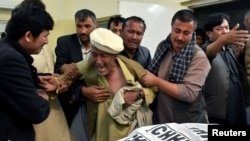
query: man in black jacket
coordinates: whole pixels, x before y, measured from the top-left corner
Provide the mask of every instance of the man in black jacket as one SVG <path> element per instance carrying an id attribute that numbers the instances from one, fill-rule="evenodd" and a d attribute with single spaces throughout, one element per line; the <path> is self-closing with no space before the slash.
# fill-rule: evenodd
<path id="1" fill-rule="evenodd" d="M 31 65 L 33 60 L 30 54 L 38 54 L 43 46 L 48 43 L 48 39 L 49 31 L 52 30 L 54 23 L 50 14 L 40 7 L 27 4 L 18 7 L 12 15 L 6 27 L 7 36 L 0 40 L 0 61 L 0 109 L 0 141 L 14 140 L 17 141 L 34 141 L 34 132 L 32 124 L 40 123 L 46 119 L 49 114 L 49 108 L 48 97 L 46 92 L 55 90 L 56 87 L 55 80 L 50 76 L 37 77 L 36 69 Z M 41 87 L 38 82 L 42 83 L 45 77 L 48 82 L 47 89 Z"/>
<path id="2" fill-rule="evenodd" d="M 64 73 L 66 78 L 76 78 L 78 75 L 77 67 L 75 63 L 80 61 L 86 58 L 90 55 L 90 41 L 89 36 L 92 31 L 97 27 L 96 18 L 95 14 L 91 11 L 87 9 L 81 9 L 75 13 L 75 18 L 76 32 L 78 32 L 74 34 L 66 35 L 59 37 L 57 41 L 57 45 L 55 49 L 56 58 L 55 67 L 55 73 Z M 74 102 L 69 103 L 70 99 L 72 98 L 72 94 L 74 90 L 75 90 L 77 85 L 76 84 L 71 87 L 70 88 L 68 92 L 59 95 L 58 97 L 60 101 L 62 106 L 69 125 L 70 126 L 73 118 L 78 107 L 78 104 Z M 76 82 L 77 83 L 80 81 Z"/>

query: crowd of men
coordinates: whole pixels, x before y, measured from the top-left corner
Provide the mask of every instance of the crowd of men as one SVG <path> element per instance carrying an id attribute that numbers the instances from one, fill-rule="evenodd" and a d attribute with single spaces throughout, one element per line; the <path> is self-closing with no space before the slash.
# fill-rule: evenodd
<path id="1" fill-rule="evenodd" d="M 141 45 L 146 26 L 144 19 L 134 15 L 124 18 L 120 14 L 110 18 L 107 28 L 98 27 L 96 16 L 94 12 L 88 9 L 78 10 L 75 14 L 75 23 L 76 33 L 61 36 L 57 38 L 57 43 L 54 51 L 47 47 L 49 34 L 54 25 L 54 20 L 46 10 L 45 4 L 39 0 L 25 0 L 13 10 L 6 27 L 5 34 L 0 40 L 0 68 L 0 104 L 0 141 L 12 140 L 23 141 L 52 141 L 56 140 L 75 141 L 89 140 L 94 141 L 115 141 L 127 137 L 131 132 L 140 127 L 151 125 L 170 123 L 192 123 L 232 125 L 248 125 L 249 119 L 246 109 L 250 103 L 249 68 L 250 64 L 249 53 L 250 12 L 248 11 L 244 17 L 244 24 L 247 30 L 239 30 L 239 23 L 231 28 L 229 15 L 220 12 L 211 14 L 205 19 L 203 29 L 206 40 L 199 45 L 197 41 L 198 34 L 197 20 L 194 13 L 188 9 L 180 9 L 172 16 L 170 33 L 166 33 L 166 38 L 156 45 L 156 50 L 152 58 L 150 53 L 149 48 Z"/>

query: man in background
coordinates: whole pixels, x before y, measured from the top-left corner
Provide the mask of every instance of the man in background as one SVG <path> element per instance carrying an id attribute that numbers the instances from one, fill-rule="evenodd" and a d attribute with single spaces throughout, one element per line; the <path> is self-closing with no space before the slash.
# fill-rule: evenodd
<path id="1" fill-rule="evenodd" d="M 241 59 L 238 61 L 242 61 L 240 63 L 245 67 L 248 83 L 250 86 L 250 41 L 248 41 L 247 43 L 246 41 L 245 49 L 243 53 L 241 54 L 244 54 L 239 57 L 242 57 L 238 59 Z M 248 34 L 250 34 L 250 10 L 249 10 L 245 13 L 244 17 L 244 21 L 243 22 L 246 29 L 247 31 L 248 29 Z M 247 111 L 247 123 L 250 124 L 250 110 L 249 105 L 246 111 Z"/>
<path id="2" fill-rule="evenodd" d="M 122 26 L 122 32 L 121 36 L 123 40 L 124 48 L 124 49 L 120 54 L 125 56 L 138 62 L 145 68 L 147 68 L 147 67 L 151 61 L 152 58 L 151 57 L 149 49 L 145 47 L 140 45 L 145 31 L 146 29 L 146 25 L 143 19 L 139 17 L 135 16 L 131 16 L 131 17 L 126 18 Z"/>
<path id="3" fill-rule="evenodd" d="M 75 21 L 76 33 L 74 34 L 66 35 L 62 36 L 57 39 L 57 45 L 55 49 L 56 58 L 55 67 L 55 73 L 57 73 L 64 74 L 66 78 L 74 78 L 78 76 L 78 72 L 77 69 L 78 69 L 75 63 L 80 61 L 89 57 L 90 53 L 90 39 L 89 35 L 97 26 L 96 20 L 96 16 L 91 10 L 87 9 L 81 9 L 75 13 Z M 74 101 L 74 97 L 73 96 L 73 101 L 71 93 L 72 94 L 74 90 L 74 86 L 70 87 L 68 92 L 59 95 L 59 99 L 61 103 L 65 113 L 69 126 L 70 126 L 74 115 L 77 110 L 78 106 L 76 102 L 73 102 Z M 72 102 L 71 105 L 69 102 L 71 98 Z"/>
<path id="4" fill-rule="evenodd" d="M 1 38 L 3 38 L 7 35 L 6 34 L 5 32 L 1 32 Z"/>
<path id="5" fill-rule="evenodd" d="M 246 43 L 244 55 L 244 63 L 246 64 L 243 64 L 245 67 L 247 75 L 247 77 L 249 85 L 250 85 L 250 41 L 246 42 Z M 248 10 L 245 14 L 243 24 L 244 22 L 244 25 L 249 34 L 250 34 L 250 10 Z"/>
<path id="6" fill-rule="evenodd" d="M 205 83 L 204 95 L 207 106 L 208 117 L 210 123 L 224 124 L 229 125 L 247 125 L 246 114 L 246 104 L 250 102 L 249 99 L 249 92 L 250 92 L 244 68 L 240 65 L 235 55 L 232 50 L 231 46 L 234 45 L 237 47 L 244 47 L 246 43 L 249 39 L 248 31 L 244 30 L 239 30 L 239 24 L 236 24 L 230 31 L 230 18 L 227 14 L 223 13 L 214 13 L 210 14 L 204 22 L 204 29 L 208 37 L 207 41 L 202 47 L 206 54 L 209 60 L 211 65 L 211 69 Z"/>
<path id="7" fill-rule="evenodd" d="M 196 36 L 196 44 L 200 47 L 205 43 L 206 39 L 206 33 L 202 30 L 204 29 L 198 28 L 195 30 Z"/>
<path id="8" fill-rule="evenodd" d="M 126 19 L 120 15 L 114 15 L 116 16 L 112 16 L 109 20 L 108 23 L 107 28 L 113 32 L 114 33 L 120 36 L 122 31 L 122 27 L 123 21 Z"/>

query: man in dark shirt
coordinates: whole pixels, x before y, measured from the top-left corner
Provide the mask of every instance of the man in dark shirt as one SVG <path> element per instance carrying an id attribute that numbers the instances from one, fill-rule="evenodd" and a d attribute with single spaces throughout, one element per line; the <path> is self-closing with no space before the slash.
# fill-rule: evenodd
<path id="1" fill-rule="evenodd" d="M 145 68 L 147 68 L 147 67 L 151 61 L 152 58 L 151 57 L 149 49 L 140 45 L 145 31 L 146 29 L 146 25 L 143 19 L 139 17 L 135 16 L 131 16 L 131 17 L 126 18 L 123 24 L 122 28 L 122 32 L 121 36 L 123 40 L 124 45 L 124 49 L 120 54 L 125 56 L 138 62 Z"/>
<path id="2" fill-rule="evenodd" d="M 206 54 L 210 62 L 211 66 L 211 70 L 209 74 L 205 83 L 205 88 L 204 93 L 205 99 L 207 106 L 208 117 L 210 123 L 226 124 L 233 125 L 246 125 L 247 122 L 246 117 L 245 104 L 250 102 L 247 98 L 247 93 L 250 92 L 246 77 L 245 71 L 244 70 L 237 60 L 235 55 L 232 50 L 231 45 L 234 45 L 238 47 L 243 47 L 244 45 L 249 39 L 248 31 L 244 30 L 239 30 L 239 24 L 235 25 L 231 31 L 230 28 L 230 20 L 229 16 L 223 13 L 213 13 L 207 17 L 204 23 L 204 29 L 209 39 L 202 47 Z"/>
<path id="3" fill-rule="evenodd" d="M 109 20 L 108 23 L 107 28 L 113 32 L 114 33 L 120 36 L 121 35 L 123 22 L 125 19 L 125 18 L 120 15 L 114 15 L 116 16 L 112 16 Z"/>

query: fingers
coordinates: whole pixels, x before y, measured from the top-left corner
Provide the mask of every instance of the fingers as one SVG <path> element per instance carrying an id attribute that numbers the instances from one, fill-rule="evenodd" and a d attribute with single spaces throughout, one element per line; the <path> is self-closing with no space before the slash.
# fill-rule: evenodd
<path id="1" fill-rule="evenodd" d="M 51 75 L 55 77 L 60 77 L 60 74 L 56 73 L 52 73 Z"/>
<path id="2" fill-rule="evenodd" d="M 88 97 L 91 101 L 96 102 L 102 102 L 107 100 L 112 94 L 110 91 L 103 86 L 94 85 L 89 87 L 84 87 L 82 90 L 82 94 L 83 92 L 84 96 Z"/>
<path id="3" fill-rule="evenodd" d="M 67 64 L 64 68 L 63 74 L 64 73 L 66 78 L 69 79 L 74 79 L 78 77 L 79 76 L 78 67 L 76 64 L 77 63 L 70 63 L 72 64 Z"/>
<path id="4" fill-rule="evenodd" d="M 245 46 L 245 44 L 249 39 L 250 35 L 248 35 L 248 31 L 246 30 L 236 30 L 238 31 L 233 31 L 229 33 L 226 40 L 227 40 L 227 43 L 232 44 L 238 46 Z"/>
<path id="5" fill-rule="evenodd" d="M 235 44 L 235 45 L 243 47 L 241 46 L 245 46 L 245 43 L 248 42 L 249 38 L 249 35 L 244 35 L 246 36 L 243 35 L 241 36 L 237 38 L 236 37 Z"/>
<path id="6" fill-rule="evenodd" d="M 95 95 L 98 97 L 96 98 L 102 101 L 104 101 L 108 99 L 112 94 L 111 92 L 104 87 L 102 86 L 98 86 L 98 88 L 99 88 L 97 93 L 99 94 Z"/>
<path id="7" fill-rule="evenodd" d="M 103 102 L 107 100 L 111 95 L 107 93 L 102 93 L 104 94 L 96 95 L 96 96 L 93 101 L 98 102 Z"/>
<path id="8" fill-rule="evenodd" d="M 101 90 L 105 89 L 106 91 L 106 88 L 104 86 L 94 85 L 92 86 L 90 86 L 96 89 Z"/>
<path id="9" fill-rule="evenodd" d="M 47 81 L 52 79 L 54 77 L 50 76 L 38 76 L 40 80 L 40 81 L 44 82 L 42 81 Z"/>
<path id="10" fill-rule="evenodd" d="M 240 26 L 238 22 L 231 30 L 231 31 L 235 31 L 239 29 Z"/>
<path id="11" fill-rule="evenodd" d="M 42 97 L 44 99 L 48 101 L 49 99 L 49 98 L 46 92 L 44 91 L 46 90 L 38 89 L 37 90 L 38 95 Z"/>
<path id="12" fill-rule="evenodd" d="M 65 75 L 67 79 L 74 79 L 78 77 L 79 75 L 79 73 L 77 72 L 71 71 Z"/>

